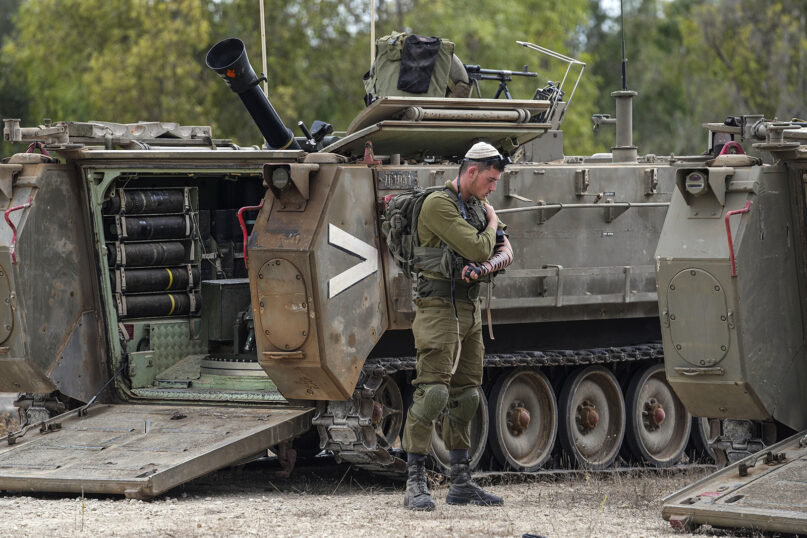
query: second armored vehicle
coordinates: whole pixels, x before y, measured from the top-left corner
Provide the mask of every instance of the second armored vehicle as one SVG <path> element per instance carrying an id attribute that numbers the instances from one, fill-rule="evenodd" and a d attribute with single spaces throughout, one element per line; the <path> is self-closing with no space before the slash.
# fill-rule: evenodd
<path id="1" fill-rule="evenodd" d="M 667 498 L 663 516 L 679 527 L 698 523 L 803 534 L 807 529 L 807 449 L 807 349 L 805 341 L 807 272 L 805 185 L 807 178 L 807 127 L 804 122 L 767 120 L 761 116 L 742 116 L 707 125 L 712 143 L 708 157 L 676 166 L 676 188 L 655 254 L 667 378 L 689 411 L 709 418 L 713 448 L 720 462 L 735 464 Z M 741 141 L 761 154 L 764 159 L 745 154 Z M 802 433 L 773 444 L 797 431 Z"/>

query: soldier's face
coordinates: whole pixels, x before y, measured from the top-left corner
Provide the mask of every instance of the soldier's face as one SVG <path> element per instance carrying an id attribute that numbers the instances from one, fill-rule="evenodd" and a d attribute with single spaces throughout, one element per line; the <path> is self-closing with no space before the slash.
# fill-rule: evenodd
<path id="1" fill-rule="evenodd" d="M 485 199 L 496 190 L 497 184 L 502 172 L 492 167 L 491 167 L 480 171 L 479 167 L 472 171 L 473 179 L 471 183 L 471 193 L 477 198 L 481 200 Z"/>

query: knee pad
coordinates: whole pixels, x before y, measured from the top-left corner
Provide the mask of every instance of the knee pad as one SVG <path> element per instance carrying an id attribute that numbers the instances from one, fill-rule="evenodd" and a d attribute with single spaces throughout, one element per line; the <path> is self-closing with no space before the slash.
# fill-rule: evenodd
<path id="1" fill-rule="evenodd" d="M 460 420 L 465 423 L 470 422 L 474 415 L 479 405 L 480 399 L 479 392 L 476 387 L 471 387 L 451 396 L 449 406 L 449 413 Z"/>
<path id="2" fill-rule="evenodd" d="M 438 418 L 448 402 L 449 396 L 448 388 L 444 385 L 440 384 L 424 384 L 417 387 L 411 408 L 412 412 L 422 419 L 431 422 Z"/>

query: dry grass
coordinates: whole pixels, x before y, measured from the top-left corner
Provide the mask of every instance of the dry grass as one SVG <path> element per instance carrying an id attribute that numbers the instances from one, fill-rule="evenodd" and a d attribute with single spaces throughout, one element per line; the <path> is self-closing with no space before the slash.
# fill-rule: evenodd
<path id="1" fill-rule="evenodd" d="M 432 489 L 438 508 L 432 513 L 414 513 L 402 508 L 403 483 L 381 478 L 346 465 L 323 464 L 297 469 L 291 478 L 276 478 L 273 464 L 255 464 L 219 472 L 171 491 L 170 495 L 147 502 L 92 496 L 84 498 L 43 495 L 34 497 L 0 496 L 0 512 L 6 533 L 18 536 L 318 536 L 377 536 L 387 538 L 394 536 L 521 536 L 526 533 L 549 537 L 650 536 L 679 537 L 660 516 L 660 498 L 704 475 L 707 471 L 632 471 L 625 473 L 598 473 L 570 472 L 559 475 L 501 475 L 481 477 L 485 487 L 506 498 L 504 508 L 448 506 L 444 501 L 449 485 L 433 474 Z"/>

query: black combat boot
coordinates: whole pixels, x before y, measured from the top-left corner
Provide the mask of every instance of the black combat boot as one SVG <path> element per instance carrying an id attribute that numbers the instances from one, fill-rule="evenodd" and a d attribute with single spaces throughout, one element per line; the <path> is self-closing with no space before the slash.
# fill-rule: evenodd
<path id="1" fill-rule="evenodd" d="M 472 504 L 482 506 L 501 506 L 504 502 L 501 497 L 486 492 L 472 480 L 471 476 L 467 450 L 450 450 L 450 474 L 451 486 L 446 499 L 447 504 L 456 505 L 463 505 Z"/>
<path id="2" fill-rule="evenodd" d="M 435 510 L 435 504 L 432 499 L 428 488 L 425 467 L 426 455 L 408 454 L 407 462 L 408 472 L 407 488 L 405 493 L 404 502 L 404 506 L 412 510 L 427 511 Z"/>

